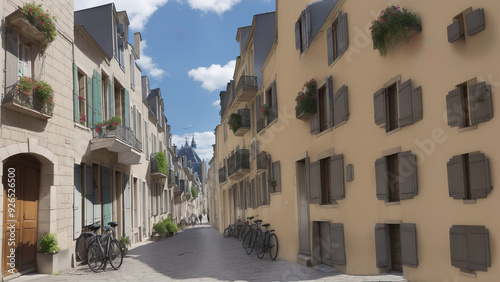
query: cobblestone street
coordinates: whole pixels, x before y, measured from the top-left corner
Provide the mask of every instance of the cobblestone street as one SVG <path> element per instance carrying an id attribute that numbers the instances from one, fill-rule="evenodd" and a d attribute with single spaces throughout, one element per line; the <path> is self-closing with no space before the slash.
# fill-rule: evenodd
<path id="1" fill-rule="evenodd" d="M 27 275 L 11 280 L 15 282 L 26 281 L 167 281 L 175 280 L 208 281 L 220 280 L 227 281 L 242 280 L 265 281 L 285 281 L 310 280 L 333 281 L 406 281 L 400 276 L 391 275 L 371 276 L 352 276 L 336 273 L 331 269 L 327 272 L 301 266 L 295 263 L 280 260 L 270 261 L 268 254 L 260 261 L 255 254 L 248 256 L 241 247 L 241 242 L 233 238 L 225 238 L 206 223 L 204 225 L 188 229 L 160 242 L 148 242 L 135 247 L 129 251 L 120 269 L 115 271 L 108 265 L 105 272 L 95 273 L 90 270 L 86 264 L 66 271 L 58 275 L 47 275 L 35 274 Z"/>

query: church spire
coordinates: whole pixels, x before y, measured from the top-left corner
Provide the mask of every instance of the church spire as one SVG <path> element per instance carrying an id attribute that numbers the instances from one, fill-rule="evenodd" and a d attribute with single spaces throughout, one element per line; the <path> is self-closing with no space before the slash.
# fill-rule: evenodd
<path id="1" fill-rule="evenodd" d="M 191 145 L 192 148 L 196 149 L 196 143 L 194 139 L 194 135 L 192 138 Z"/>

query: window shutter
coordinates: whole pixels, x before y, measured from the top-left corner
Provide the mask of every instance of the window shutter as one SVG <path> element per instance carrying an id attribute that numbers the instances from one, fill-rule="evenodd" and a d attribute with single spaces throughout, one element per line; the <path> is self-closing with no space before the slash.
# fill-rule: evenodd
<path id="1" fill-rule="evenodd" d="M 267 188 L 267 180 L 268 182 L 267 176 L 267 172 L 263 172 L 261 175 L 262 191 L 262 204 L 265 205 L 269 205 L 269 195 L 270 197 L 269 191 Z"/>
<path id="2" fill-rule="evenodd" d="M 376 186 L 377 198 L 380 200 L 388 201 L 389 199 L 389 193 L 388 170 L 388 166 L 386 157 L 383 157 L 376 160 L 375 164 L 376 182 Z"/>
<path id="3" fill-rule="evenodd" d="M 295 38 L 296 50 L 300 48 L 301 44 L 300 36 L 301 34 L 300 22 L 298 20 L 295 24 Z"/>
<path id="4" fill-rule="evenodd" d="M 487 271 L 487 267 L 491 266 L 490 252 L 489 239 L 489 233 L 487 229 L 483 226 L 466 226 L 466 235 L 469 254 L 468 256 L 469 260 L 469 269 L 474 270 Z"/>
<path id="5" fill-rule="evenodd" d="M 466 16 L 467 30 L 468 35 L 472 36 L 476 34 L 485 29 L 485 23 L 484 10 L 485 9 L 481 8 L 470 13 Z"/>
<path id="6" fill-rule="evenodd" d="M 412 89 L 411 78 L 399 85 L 398 89 L 399 111 L 399 125 L 404 126 L 409 125 L 413 123 L 413 108 L 412 101 L 413 103 L 412 94 Z"/>
<path id="7" fill-rule="evenodd" d="M 102 169 L 102 178 L 103 200 L 102 206 L 103 214 L 103 220 L 102 224 L 105 225 L 110 222 L 112 221 L 112 217 L 111 196 L 110 171 L 110 168 L 104 167 Z"/>
<path id="8" fill-rule="evenodd" d="M 327 30 L 327 51 L 328 65 L 331 65 L 335 59 L 335 56 L 333 46 L 334 42 L 333 41 L 332 30 L 332 26 L 329 26 Z"/>
<path id="9" fill-rule="evenodd" d="M 129 95 L 129 91 L 126 89 L 124 89 L 124 124 L 126 128 L 130 128 L 130 106 Z"/>
<path id="10" fill-rule="evenodd" d="M 314 98 L 316 102 L 316 109 L 317 109 L 316 113 L 311 116 L 310 121 L 310 132 L 311 134 L 316 135 L 320 133 L 320 128 L 319 109 L 319 104 L 318 93 L 317 90 L 314 94 Z"/>
<path id="11" fill-rule="evenodd" d="M 406 151 L 398 154 L 398 169 L 399 179 L 400 199 L 410 199 L 418 194 L 418 190 L 417 167 L 416 156 L 410 153 L 412 151 Z"/>
<path id="12" fill-rule="evenodd" d="M 464 160 L 462 155 L 456 155 L 449 160 L 447 164 L 448 181 L 449 191 L 449 196 L 455 199 L 467 199 L 466 190 L 466 184 L 465 165 Z"/>
<path id="13" fill-rule="evenodd" d="M 307 38 L 307 30 L 306 13 L 307 10 L 303 12 L 301 16 L 301 52 L 303 52 L 307 49 L 308 45 Z"/>
<path id="14" fill-rule="evenodd" d="M 486 198 L 488 193 L 491 193 L 492 187 L 490 180 L 489 161 L 484 154 L 480 153 L 469 153 L 469 172 L 471 192 L 471 197 L 475 199 L 480 198 Z"/>
<path id="15" fill-rule="evenodd" d="M 332 260 L 333 264 L 342 265 L 346 265 L 345 243 L 344 238 L 344 229 L 342 223 L 330 223 L 330 243 L 332 256 Z"/>
<path id="16" fill-rule="evenodd" d="M 412 101 L 413 111 L 412 109 L 413 115 L 413 123 L 419 121 L 423 118 L 422 99 L 422 90 L 420 85 L 419 87 L 415 88 L 412 93 Z"/>
<path id="17" fill-rule="evenodd" d="M 336 92 L 334 102 L 334 126 L 336 126 L 348 120 L 350 113 L 349 114 L 348 101 L 347 87 L 348 86 L 344 85 Z"/>
<path id="18" fill-rule="evenodd" d="M 271 106 L 274 110 L 274 118 L 275 120 L 278 116 L 277 96 L 276 82 L 277 81 L 273 81 L 272 86 L 271 84 L 272 98 L 272 104 Z"/>
<path id="19" fill-rule="evenodd" d="M 257 201 L 256 188 L 255 183 L 255 179 L 254 177 L 251 181 L 252 198 L 252 206 L 254 209 L 258 207 Z"/>
<path id="20" fill-rule="evenodd" d="M 331 74 L 327 79 L 326 88 L 326 92 L 328 95 L 328 105 L 327 124 L 327 128 L 333 127 L 334 123 L 334 105 L 333 86 L 333 80 Z"/>
<path id="21" fill-rule="evenodd" d="M 131 226 L 131 193 L 130 178 L 129 174 L 125 173 L 124 174 L 124 192 L 123 190 L 124 196 L 124 212 L 125 210 L 124 222 L 123 227 L 124 225 L 124 232 L 126 236 L 130 236 Z"/>
<path id="22" fill-rule="evenodd" d="M 249 180 L 249 178 L 247 178 L 244 180 L 245 190 L 246 208 L 252 208 L 251 188 Z"/>
<path id="23" fill-rule="evenodd" d="M 464 269 L 468 269 L 469 267 L 467 251 L 468 246 L 467 245 L 466 226 L 454 225 L 450 229 L 450 245 L 451 265 L 460 268 Z"/>
<path id="24" fill-rule="evenodd" d="M 400 226 L 401 243 L 402 257 L 402 261 L 403 265 L 413 267 L 417 267 L 418 265 L 417 243 L 416 226 L 414 223 L 401 223 Z"/>
<path id="25" fill-rule="evenodd" d="M 94 69 L 93 84 L 93 100 L 94 106 L 93 104 L 94 115 L 93 120 L 94 124 L 102 121 L 102 102 L 101 77 L 99 73 L 95 70 Z"/>
<path id="26" fill-rule="evenodd" d="M 74 77 L 73 85 L 74 87 L 73 92 L 74 98 L 73 96 L 74 116 L 74 120 L 75 122 L 79 122 L 79 116 L 80 118 L 79 109 L 79 97 L 78 99 L 79 93 L 78 76 L 78 72 L 76 63 L 73 63 L 73 79 Z"/>
<path id="27" fill-rule="evenodd" d="M 88 77 L 87 78 L 87 125 L 89 128 L 93 128 L 94 127 L 93 116 L 93 82 L 92 78 Z"/>
<path id="28" fill-rule="evenodd" d="M 122 70 L 125 71 L 125 64 L 124 47 L 124 40 L 122 36 L 120 36 L 118 37 L 118 41 L 119 59 L 119 64 Z"/>
<path id="29" fill-rule="evenodd" d="M 336 57 L 340 57 L 347 49 L 349 44 L 348 37 L 348 35 L 347 14 L 345 13 L 339 12 L 338 18 L 337 31 L 337 44 L 338 56 Z"/>
<path id="30" fill-rule="evenodd" d="M 465 125 L 464 122 L 463 101 L 462 100 L 462 91 L 460 87 L 450 91 L 446 98 L 447 111 L 448 125 L 451 127 L 462 127 Z"/>
<path id="31" fill-rule="evenodd" d="M 344 163 L 343 154 L 338 154 L 340 155 L 335 155 L 330 158 L 331 181 L 331 201 L 343 199 L 345 198 L 344 175 Z"/>
<path id="32" fill-rule="evenodd" d="M 6 88 L 5 92 L 7 97 L 13 97 L 13 91 L 16 91 L 16 85 L 19 77 L 19 71 L 18 67 L 19 63 L 18 52 L 18 37 L 16 33 L 8 28 L 6 28 L 6 57 L 5 68 L 6 72 L 5 77 L 5 84 Z"/>
<path id="33" fill-rule="evenodd" d="M 375 233 L 376 255 L 376 266 L 381 267 L 390 265 L 390 252 L 389 229 L 387 225 L 379 223 L 375 224 Z"/>
<path id="34" fill-rule="evenodd" d="M 94 223 L 94 196 L 93 175 L 92 166 L 88 165 L 86 167 L 86 179 L 85 200 L 85 225 L 89 225 Z"/>
<path id="35" fill-rule="evenodd" d="M 73 225 L 74 233 L 73 238 L 75 239 L 79 237 L 81 233 L 82 227 L 82 168 L 79 164 L 74 164 L 74 184 L 73 211 Z"/>
<path id="36" fill-rule="evenodd" d="M 306 199 L 310 204 L 311 200 L 310 202 L 311 185 L 311 166 L 310 159 L 311 158 L 307 157 L 305 159 L 305 179 L 306 191 L 307 191 L 305 194 L 307 199 Z"/>
<path id="37" fill-rule="evenodd" d="M 306 31 L 306 48 L 308 48 L 310 44 L 311 40 L 311 10 L 309 6 L 305 11 L 305 15 Z"/>
<path id="38" fill-rule="evenodd" d="M 377 125 L 381 125 L 386 123 L 386 100 L 387 92 L 385 88 L 382 88 L 374 94 L 374 110 L 375 124 Z"/>
<path id="39" fill-rule="evenodd" d="M 346 167 L 346 182 L 349 182 L 354 180 L 354 177 L 353 164 L 348 164 Z"/>
<path id="40" fill-rule="evenodd" d="M 280 161 L 276 161 L 272 163 L 273 179 L 277 180 L 276 181 L 276 185 L 274 188 L 274 192 L 281 192 L 281 180 L 280 165 Z"/>
<path id="41" fill-rule="evenodd" d="M 309 203 L 314 204 L 320 204 L 321 202 L 321 180 L 320 161 L 317 161 L 310 164 L 309 171 L 310 175 L 309 176 L 310 189 L 309 196 Z"/>
<path id="42" fill-rule="evenodd" d="M 452 43 L 459 39 L 459 38 L 463 36 L 464 33 L 462 29 L 461 28 L 460 22 L 457 20 L 447 27 L 448 41 L 450 43 Z"/>
<path id="43" fill-rule="evenodd" d="M 114 78 L 112 77 L 109 78 L 108 89 L 108 95 L 109 113 L 110 117 L 116 116 L 115 115 L 115 107 L 114 82 Z"/>
<path id="44" fill-rule="evenodd" d="M 256 119 L 257 125 L 258 125 L 258 122 L 262 117 L 263 119 L 263 114 L 261 110 L 262 106 L 262 99 L 261 95 L 257 95 L 256 97 L 255 104 Z M 259 126 L 258 126 L 257 127 L 257 132 L 259 132 Z"/>
<path id="45" fill-rule="evenodd" d="M 493 116 L 492 102 L 491 91 L 491 85 L 486 85 L 485 81 L 480 83 L 476 84 L 469 87 L 469 102 L 471 118 L 471 124 L 476 125 L 479 123 L 489 121 Z"/>

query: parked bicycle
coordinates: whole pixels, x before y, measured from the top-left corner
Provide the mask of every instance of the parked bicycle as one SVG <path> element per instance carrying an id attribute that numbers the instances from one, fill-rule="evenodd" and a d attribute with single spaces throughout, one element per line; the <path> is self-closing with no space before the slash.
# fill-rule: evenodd
<path id="1" fill-rule="evenodd" d="M 100 228 L 100 224 L 90 224 L 92 225 L 84 226 L 84 227 L 80 235 L 77 239 L 75 249 L 75 253 L 76 261 L 79 262 L 86 262 L 86 250 L 97 237 L 97 235 L 96 231 Z"/>
<path id="2" fill-rule="evenodd" d="M 255 217 L 253 216 L 250 217 L 247 217 L 247 222 L 246 220 L 245 224 L 242 237 L 243 237 L 242 243 L 242 247 L 245 249 L 246 249 L 245 238 L 250 231 L 251 231 L 253 226 L 257 224 L 252 223 L 252 219 Z M 246 243 L 248 243 L 247 241 Z"/>
<path id="3" fill-rule="evenodd" d="M 255 249 L 256 247 L 257 256 L 260 260 L 261 259 L 263 258 L 266 252 L 270 253 L 271 260 L 275 260 L 277 256 L 278 250 L 278 240 L 276 234 L 274 233 L 274 229 L 268 231 L 268 226 L 269 228 L 270 224 L 263 224 L 263 225 L 266 229 L 266 231 L 259 235 L 258 235 L 256 244 Z"/>
<path id="4" fill-rule="evenodd" d="M 101 270 L 105 270 L 108 260 L 111 266 L 115 269 L 119 269 L 123 261 L 123 257 L 124 255 L 121 247 L 119 243 L 115 238 L 115 234 L 114 229 L 118 224 L 117 222 L 109 222 L 107 226 L 103 227 L 104 234 L 96 236 L 98 239 L 93 241 L 93 243 L 88 247 L 87 252 L 87 262 L 91 270 L 95 272 L 99 272 Z"/>
<path id="5" fill-rule="evenodd" d="M 262 232 L 260 226 L 262 222 L 262 220 L 255 220 L 253 225 L 251 231 L 246 234 L 243 240 L 243 246 L 245 247 L 247 255 L 250 255 L 253 251 L 257 243 L 257 239 L 261 236 L 262 236 Z"/>

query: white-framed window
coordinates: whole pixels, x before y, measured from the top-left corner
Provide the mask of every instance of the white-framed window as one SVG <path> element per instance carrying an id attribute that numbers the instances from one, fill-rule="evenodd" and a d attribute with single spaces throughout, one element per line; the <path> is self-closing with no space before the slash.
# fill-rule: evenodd
<path id="1" fill-rule="evenodd" d="M 31 77 L 31 48 L 23 43 L 19 41 L 18 48 L 18 60 L 19 58 L 18 67 L 18 73 L 20 77 L 23 76 Z"/>

